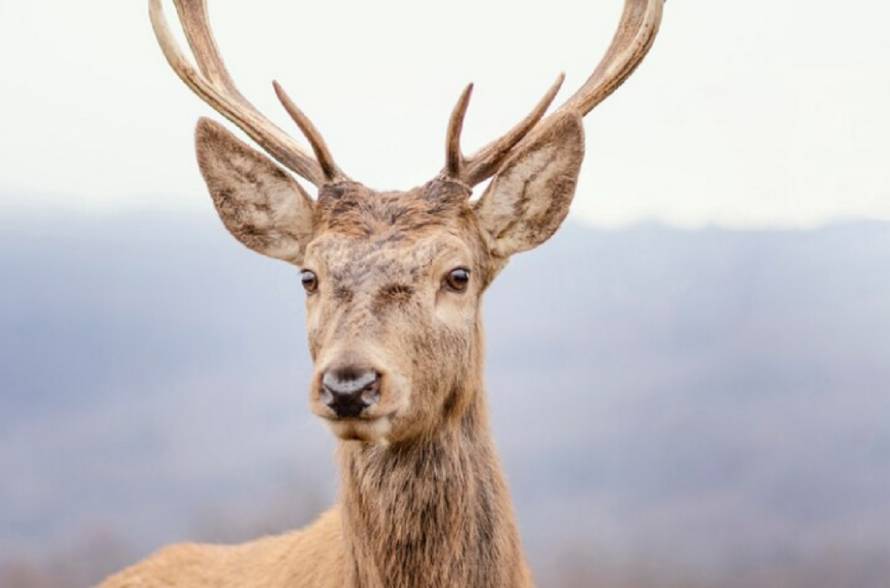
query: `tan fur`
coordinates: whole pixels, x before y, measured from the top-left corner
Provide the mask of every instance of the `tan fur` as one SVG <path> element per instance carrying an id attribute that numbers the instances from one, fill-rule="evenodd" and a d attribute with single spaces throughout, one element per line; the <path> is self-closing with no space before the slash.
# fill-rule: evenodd
<path id="1" fill-rule="evenodd" d="M 322 588 L 340 588 L 345 586 L 345 551 L 340 547 L 343 543 L 339 509 L 332 509 L 324 514 L 312 525 L 302 530 L 275 537 L 268 537 L 238 546 L 220 546 L 184 544 L 164 548 L 142 563 L 107 579 L 102 585 L 123 588 L 152 587 L 233 588 L 257 588 L 271 586 L 310 586 Z M 302 560 L 312 565 L 291 565 Z"/>

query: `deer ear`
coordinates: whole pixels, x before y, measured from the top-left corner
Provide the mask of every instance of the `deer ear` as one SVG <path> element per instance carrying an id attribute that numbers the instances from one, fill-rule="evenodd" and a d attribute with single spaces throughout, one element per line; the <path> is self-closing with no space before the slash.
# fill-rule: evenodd
<path id="1" fill-rule="evenodd" d="M 574 192 L 584 153 L 584 140 L 582 119 L 576 112 L 559 114 L 557 119 L 527 138 L 503 165 L 475 206 L 476 214 L 482 228 L 488 233 L 494 254 L 505 258 L 515 253 L 532 249 L 553 235 L 567 215 Z"/>
<path id="2" fill-rule="evenodd" d="M 298 264 L 302 262 L 304 250 L 312 235 L 314 207 L 313 201 L 297 182 L 269 158 L 250 147 L 219 124 L 207 118 L 200 118 L 196 130 L 196 147 L 198 163 L 218 213 L 229 232 L 249 248 L 265 255 Z"/>

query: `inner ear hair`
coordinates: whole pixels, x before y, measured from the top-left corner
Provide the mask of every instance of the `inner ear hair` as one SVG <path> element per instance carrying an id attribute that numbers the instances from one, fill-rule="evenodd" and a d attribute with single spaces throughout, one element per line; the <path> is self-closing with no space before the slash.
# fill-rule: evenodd
<path id="1" fill-rule="evenodd" d="M 250 249 L 271 257 L 297 264 L 301 263 L 305 248 L 313 232 L 314 203 L 307 193 L 292 177 L 269 158 L 236 137 L 221 125 L 207 118 L 198 121 L 195 135 L 198 164 L 219 215 L 229 232 Z"/>
<path id="2" fill-rule="evenodd" d="M 492 251 L 496 256 L 504 257 L 536 247 L 552 236 L 566 217 L 573 197 L 584 154 L 584 135 L 581 115 L 572 111 L 555 114 L 554 120 L 526 138 L 500 169 L 483 195 L 475 204 L 474 208 L 481 226 L 487 233 Z"/>

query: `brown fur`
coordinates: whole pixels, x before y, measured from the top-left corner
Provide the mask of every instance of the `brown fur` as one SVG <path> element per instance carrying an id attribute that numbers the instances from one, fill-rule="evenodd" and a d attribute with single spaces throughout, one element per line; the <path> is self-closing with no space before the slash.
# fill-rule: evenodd
<path id="1" fill-rule="evenodd" d="M 310 386 L 310 406 L 341 439 L 338 452 L 342 486 L 339 504 L 305 530 L 235 546 L 185 545 L 171 547 L 105 581 L 105 588 L 164 586 L 451 587 L 519 587 L 533 585 L 522 552 L 507 489 L 490 435 L 482 378 L 483 337 L 480 316 L 481 297 L 510 254 L 537 246 L 554 232 L 568 211 L 583 153 L 583 135 L 579 115 L 567 114 L 540 133 L 529 135 L 475 205 L 466 184 L 442 177 L 407 192 L 375 192 L 353 181 L 340 181 L 323 186 L 315 203 L 277 166 L 214 123 L 202 119 L 197 132 L 199 163 L 224 224 L 236 238 L 257 251 L 296 263 L 316 274 L 319 288 L 306 296 L 309 349 L 316 367 Z M 321 399 L 321 376 L 331 365 L 372 366 L 381 376 L 380 400 L 355 419 L 339 419 Z M 450 290 L 443 278 L 455 267 L 469 268 L 471 279 L 465 292 Z"/>

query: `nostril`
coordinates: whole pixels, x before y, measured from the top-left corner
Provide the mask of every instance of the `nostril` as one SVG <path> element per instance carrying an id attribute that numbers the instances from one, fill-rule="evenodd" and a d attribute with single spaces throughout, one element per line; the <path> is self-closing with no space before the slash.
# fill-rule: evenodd
<path id="1" fill-rule="evenodd" d="M 379 398 L 379 376 L 376 371 L 367 369 L 359 369 L 352 367 L 346 367 L 327 370 L 322 377 L 322 389 L 321 400 L 340 417 L 356 417 L 367 407 L 377 402 Z"/>

